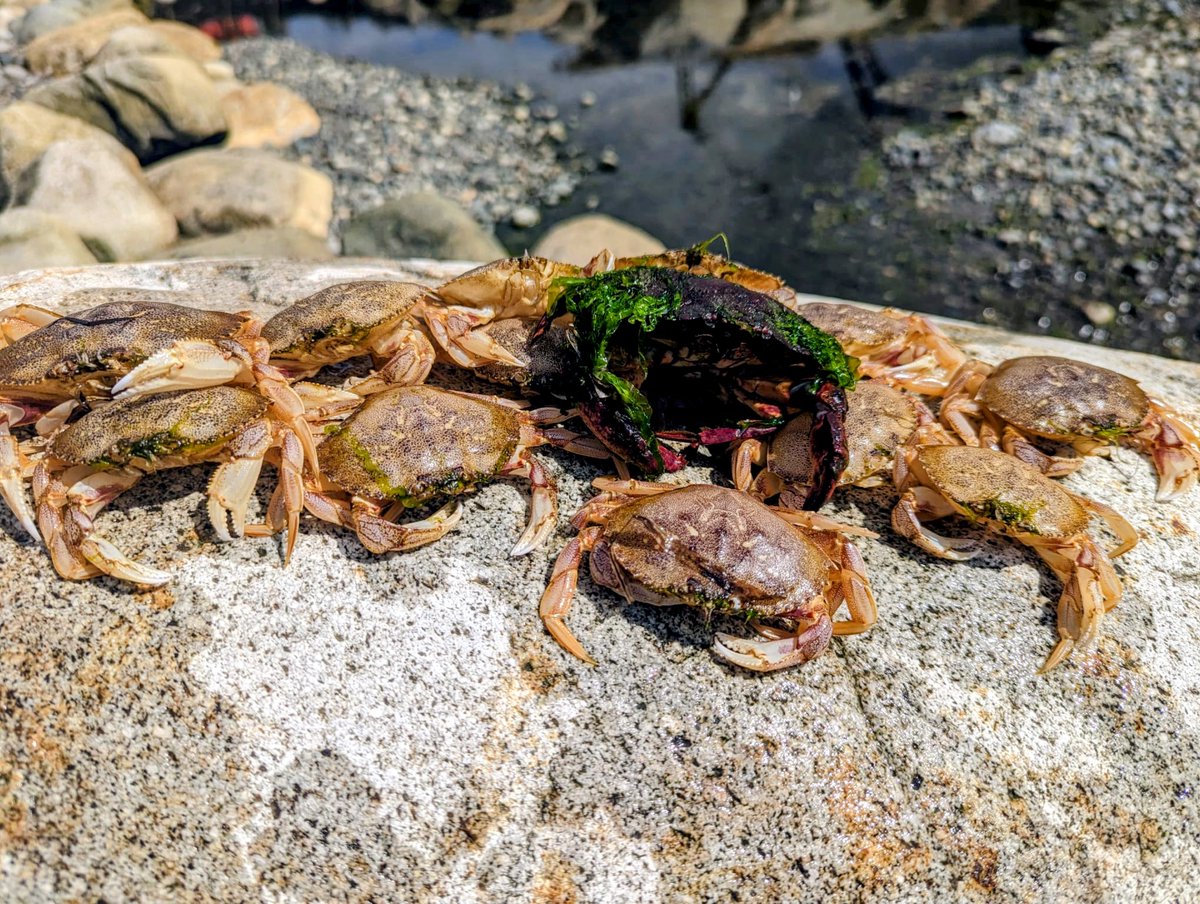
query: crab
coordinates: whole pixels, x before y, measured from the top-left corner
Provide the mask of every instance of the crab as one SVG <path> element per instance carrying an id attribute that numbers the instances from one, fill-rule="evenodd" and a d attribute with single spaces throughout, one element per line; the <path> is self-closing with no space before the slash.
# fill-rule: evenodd
<path id="1" fill-rule="evenodd" d="M 601 251 L 584 269 L 586 275 L 613 270 L 634 267 L 662 267 L 693 274 L 719 278 L 769 296 L 797 311 L 797 294 L 778 276 L 739 264 L 728 257 L 728 242 L 724 256 L 709 251 L 710 246 L 718 239 L 724 239 L 724 235 L 719 235 L 685 249 L 668 250 L 660 253 L 618 259 L 608 250 Z"/>
<path id="2" fill-rule="evenodd" d="M 860 381 L 847 396 L 848 408 L 845 424 L 847 443 L 847 464 L 837 486 L 875 487 L 889 482 L 896 450 L 920 434 L 920 443 L 950 444 L 952 440 L 941 429 L 930 410 L 918 399 L 877 380 Z M 804 413 L 794 418 L 768 437 L 740 439 L 735 445 L 733 456 L 733 480 L 736 487 L 765 499 L 776 496 L 786 490 L 805 492 L 812 482 L 814 466 L 810 441 L 811 415 Z M 763 469 L 755 478 L 751 469 L 756 465 Z"/>
<path id="3" fill-rule="evenodd" d="M 565 429 L 548 426 L 566 418 L 556 409 L 525 410 L 508 400 L 419 386 L 395 388 L 372 395 L 342 424 L 331 426 L 319 449 L 323 476 L 309 483 L 303 498 L 306 509 L 316 517 L 354 530 L 363 546 L 375 553 L 409 550 L 437 540 L 455 526 L 461 515 L 459 496 L 497 477 L 523 477 L 534 487 L 528 522 L 511 555 L 524 555 L 541 545 L 556 521 L 556 486 L 529 449 L 549 443 L 586 455 L 607 456 L 607 452 L 586 438 Z M 451 501 L 425 520 L 402 524 L 394 520 L 405 511 L 449 495 Z M 269 508 L 268 524 L 277 525 L 275 500 Z"/>
<path id="4" fill-rule="evenodd" d="M 208 513 L 216 536 L 230 541 L 230 521 L 235 535 L 245 534 L 247 505 L 268 452 L 277 457 L 280 493 L 288 535 L 287 558 L 292 554 L 303 497 L 303 448 L 289 426 L 269 416 L 270 404 L 260 393 L 234 386 L 219 386 L 120 400 L 96 410 L 57 431 L 47 443 L 32 473 L 38 523 L 55 567 L 64 578 L 80 580 L 103 574 L 144 585 L 161 585 L 170 579 L 169 573 L 134 562 L 111 543 L 93 534 L 93 519 L 100 510 L 146 474 L 203 462 L 219 463 L 208 489 Z"/>
<path id="5" fill-rule="evenodd" d="M 627 600 L 662 605 L 683 604 L 746 618 L 762 638 L 755 641 L 718 632 L 713 651 L 723 660 L 754 671 L 771 671 L 805 663 L 826 650 L 832 636 L 859 634 L 876 623 L 876 605 L 861 556 L 848 537 L 876 535 L 812 513 L 770 508 L 739 491 L 703 484 L 681 486 L 601 478 L 593 483 L 601 492 L 578 512 L 572 522 L 580 531 L 560 553 L 540 602 L 540 616 L 548 631 L 564 649 L 586 662 L 595 663 L 564 622 L 575 594 L 582 557 L 589 552 L 591 576 L 599 584 L 621 593 Z M 833 620 L 843 601 L 848 607 L 848 618 Z M 783 623 L 786 627 L 767 624 L 764 620 Z"/>
<path id="6" fill-rule="evenodd" d="M 959 370 L 942 404 L 940 416 L 967 444 L 1001 448 L 1054 478 L 1073 472 L 1082 464 L 1082 458 L 1047 455 L 1033 443 L 1034 438 L 1071 445 L 1079 455 L 1095 454 L 1120 442 L 1151 456 L 1160 477 L 1156 500 L 1167 501 L 1193 488 L 1200 476 L 1200 438 L 1195 427 L 1174 409 L 1148 396 L 1133 379 L 1104 368 L 1055 356 L 1033 356 L 1010 359 L 995 367 L 976 360 L 969 361 Z"/>
<path id="7" fill-rule="evenodd" d="M 145 293 L 127 292 L 131 300 L 112 301 L 73 315 L 63 315 L 0 348 L 0 478 L 10 486 L 22 457 L 10 429 L 39 420 L 38 431 L 46 436 L 66 421 L 78 399 L 97 404 L 113 398 L 129 399 L 170 390 L 207 387 L 232 382 L 252 383 L 270 401 L 275 417 L 288 422 L 303 446 L 310 467 L 316 467 L 316 449 L 304 420 L 304 404 L 280 373 L 269 365 L 267 343 L 258 335 L 262 324 L 247 315 L 202 310 L 170 303 L 145 301 Z M 25 528 L 36 539 L 27 508 L 14 505 L 7 491 L 4 496 Z"/>
<path id="8" fill-rule="evenodd" d="M 576 378 L 581 369 L 581 357 L 570 328 L 552 324 L 534 341 L 539 325 L 538 321 L 524 318 L 507 318 L 490 323 L 478 329 L 512 356 L 519 363 L 515 365 L 498 362 L 484 364 L 473 371 L 474 375 L 482 379 L 532 396 L 551 395 L 560 390 L 564 382 Z"/>
<path id="9" fill-rule="evenodd" d="M 494 321 L 509 318 L 539 318 L 546 309 L 555 282 L 560 279 L 579 277 L 582 271 L 576 266 L 527 255 L 522 257 L 497 260 L 469 271 L 431 291 L 424 307 L 423 317 L 433 338 L 453 363 L 465 368 L 474 368 L 493 363 L 520 366 L 521 361 L 480 328 Z"/>
<path id="10" fill-rule="evenodd" d="M 925 526 L 925 522 L 957 514 L 1027 545 L 1046 561 L 1065 586 L 1058 603 L 1058 642 L 1039 671 L 1043 674 L 1058 665 L 1076 649 L 1087 649 L 1099 636 L 1104 615 L 1119 603 L 1123 589 L 1111 561 L 1132 549 L 1140 538 L 1129 522 L 1108 506 L 1067 490 L 1032 467 L 1003 452 L 971 446 L 949 445 L 908 445 L 895 460 L 894 481 L 902 493 L 890 519 L 896 532 L 933 556 L 960 561 L 971 558 L 979 552 L 976 540 L 941 536 Z M 1087 532 L 1091 515 L 1099 516 L 1116 536 L 1119 544 L 1106 552 Z"/>
<path id="11" fill-rule="evenodd" d="M 409 385 L 424 382 L 435 360 L 435 352 L 423 330 L 420 318 L 422 302 L 428 290 L 422 285 L 390 281 L 355 281 L 327 287 L 285 308 L 265 323 L 261 335 L 270 344 L 270 363 L 290 379 L 312 376 L 322 368 L 369 352 L 376 367 L 370 377 L 352 384 L 350 388 L 361 396 L 397 385 Z"/>
<path id="12" fill-rule="evenodd" d="M 816 326 L 834 336 L 842 346 L 846 354 L 858 358 L 861 375 L 886 381 L 902 388 L 925 395 L 938 396 L 943 394 L 956 371 L 967 359 L 965 354 L 953 344 L 937 326 L 924 317 L 891 309 L 875 310 L 848 303 L 812 302 L 796 306 L 796 311 Z"/>
<path id="13" fill-rule="evenodd" d="M 809 410 L 813 415 L 811 432 L 816 478 L 804 506 L 816 509 L 828 499 L 845 464 L 845 389 L 854 385 L 854 366 L 834 339 L 771 298 L 726 281 L 663 268 L 634 267 L 564 282 L 542 320 L 543 335 L 558 315 L 569 313 L 582 364 L 574 379 L 563 379 L 559 392 L 568 393 L 592 432 L 618 456 L 652 475 L 681 468 L 685 460 L 659 441 L 656 431 L 687 431 L 705 441 L 711 428 L 726 426 L 743 408 L 739 388 L 781 377 L 788 383 L 787 403 L 792 413 Z"/>

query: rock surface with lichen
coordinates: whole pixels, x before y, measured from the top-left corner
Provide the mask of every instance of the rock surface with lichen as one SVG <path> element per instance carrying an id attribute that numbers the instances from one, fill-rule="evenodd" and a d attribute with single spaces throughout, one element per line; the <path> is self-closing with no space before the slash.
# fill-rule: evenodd
<path id="1" fill-rule="evenodd" d="M 1143 458 L 1123 450 L 1090 460 L 1066 484 L 1122 510 L 1145 536 L 1117 565 L 1127 586 L 1096 650 L 1041 678 L 1033 673 L 1053 643 L 1058 583 L 1032 552 L 998 537 L 971 563 L 934 561 L 889 533 L 890 490 L 849 491 L 830 514 L 882 532 L 862 548 L 879 603 L 880 624 L 799 669 L 763 676 L 734 671 L 708 652 L 712 631 L 746 629 L 693 611 L 628 605 L 584 576 L 570 625 L 601 663 L 593 668 L 568 658 L 541 630 L 536 600 L 569 529 L 565 519 L 547 547 L 519 560 L 507 555 L 524 522 L 528 488 L 503 480 L 469 497 L 460 527 L 436 544 L 405 555 L 371 556 L 346 532 L 305 518 L 293 563 L 284 569 L 277 539 L 217 544 L 204 514 L 205 467 L 148 477 L 98 518 L 98 529 L 139 559 L 177 574 L 170 586 L 141 594 L 108 579 L 65 583 L 7 513 L 0 514 L 4 609 L 0 640 L 0 899 L 18 901 L 165 899 L 646 902 L 755 900 L 1165 901 L 1195 898 L 1200 857 L 1200 668 L 1197 664 L 1200 495 L 1155 505 L 1153 469 Z M 17 274 L 0 281 L 0 308 L 18 300 L 68 310 L 95 302 L 91 290 L 126 286 L 201 296 L 211 305 L 266 314 L 327 284 L 358 278 L 445 279 L 452 264 L 351 262 L 311 264 L 222 261 L 79 268 Z M 1139 355 L 953 324 L 951 334 L 987 361 L 1037 350 L 1118 368 L 1182 409 L 1200 410 L 1200 367 Z M 589 497 L 596 465 L 553 451 L 537 450 L 559 483 L 564 517 Z"/>

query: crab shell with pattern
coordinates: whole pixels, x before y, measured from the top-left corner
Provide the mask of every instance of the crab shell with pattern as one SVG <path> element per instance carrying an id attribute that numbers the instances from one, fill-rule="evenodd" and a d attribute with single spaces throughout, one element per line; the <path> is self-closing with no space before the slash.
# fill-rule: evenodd
<path id="1" fill-rule="evenodd" d="M 601 478 L 593 483 L 602 492 L 585 505 L 572 520 L 579 532 L 560 553 L 540 602 L 540 615 L 548 631 L 564 649 L 586 662 L 594 662 L 564 622 L 575 596 L 582 557 L 587 553 L 593 580 L 621 594 L 626 600 L 662 605 L 682 604 L 746 619 L 759 635 L 758 641 L 718 632 L 713 651 L 724 661 L 755 671 L 771 671 L 805 663 L 826 650 L 832 636 L 866 632 L 877 621 L 876 606 L 861 556 L 849 537 L 877 535 L 813 513 L 770 508 L 740 491 L 709 485 L 672 485 Z M 843 602 L 849 617 L 834 620 Z"/>
<path id="2" fill-rule="evenodd" d="M 304 497 L 306 509 L 317 518 L 352 529 L 366 548 L 375 553 L 409 550 L 437 540 L 454 527 L 461 516 L 460 496 L 498 477 L 520 477 L 530 481 L 533 493 L 528 523 L 511 554 L 524 555 L 539 546 L 556 524 L 556 491 L 553 480 L 529 449 L 546 443 L 592 457 L 608 457 L 603 447 L 589 438 L 554 425 L 566 418 L 559 410 L 547 408 L 526 411 L 509 400 L 421 386 L 399 387 L 372 395 L 344 422 L 331 428 L 319 448 L 323 475 L 309 482 Z M 430 516 L 402 524 L 398 519 L 410 510 L 449 496 L 451 500 Z"/>

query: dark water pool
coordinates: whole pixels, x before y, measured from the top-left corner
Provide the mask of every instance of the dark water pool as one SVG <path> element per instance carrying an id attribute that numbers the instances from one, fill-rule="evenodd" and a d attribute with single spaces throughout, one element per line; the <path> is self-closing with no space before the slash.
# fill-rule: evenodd
<path id="1" fill-rule="evenodd" d="M 194 21 L 249 12 L 267 29 L 326 52 L 439 76 L 481 78 L 528 85 L 568 123 L 572 141 L 617 166 L 599 169 L 563 204 L 545 210 L 540 227 L 525 232 L 500 223 L 500 238 L 512 248 L 528 247 L 553 222 L 593 208 L 639 225 L 676 247 L 721 231 L 728 235 L 734 254 L 804 289 L 980 319 L 980 294 L 947 259 L 979 252 L 976 239 L 926 218 L 897 190 L 887 190 L 879 149 L 883 138 L 903 127 L 923 128 L 946 120 L 949 94 L 975 69 L 1014 67 L 1044 47 L 1038 43 L 1058 4 L 1036 2 L 848 0 L 628 2 L 624 0 L 533 0 L 529 3 L 372 0 L 390 6 L 390 16 L 346 1 L 322 6 L 237 3 L 171 6 L 173 15 Z M 1005 325 L 1035 330 L 1047 307 L 1014 297 L 987 312 Z M 1083 320 L 1077 309 L 1063 301 L 1049 329 L 1070 335 Z M 985 262 L 978 279 L 991 279 Z"/>

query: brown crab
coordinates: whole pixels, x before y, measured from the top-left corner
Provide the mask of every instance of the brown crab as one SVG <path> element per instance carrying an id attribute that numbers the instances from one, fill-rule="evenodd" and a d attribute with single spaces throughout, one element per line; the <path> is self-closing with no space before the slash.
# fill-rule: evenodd
<path id="1" fill-rule="evenodd" d="M 219 386 L 116 401 L 92 412 L 58 431 L 49 441 L 32 473 L 37 519 L 57 572 L 67 579 L 85 579 L 102 573 L 139 584 L 158 585 L 170 580 L 169 573 L 133 562 L 111 543 L 93 534 L 93 519 L 100 510 L 146 474 L 202 462 L 219 462 L 208 489 L 208 514 L 219 539 L 230 540 L 229 521 L 238 537 L 245 532 L 247 505 L 268 452 L 278 455 L 280 499 L 288 532 L 288 557 L 295 541 L 302 501 L 303 452 L 300 442 L 288 426 L 270 417 L 268 400 L 254 391 L 234 386 Z"/>
<path id="2" fill-rule="evenodd" d="M 538 318 L 545 312 L 553 281 L 562 277 L 578 277 L 582 271 L 576 266 L 527 255 L 522 257 L 497 260 L 469 271 L 431 291 L 424 309 L 424 319 L 434 339 L 452 361 L 462 367 L 473 368 L 496 362 L 519 367 L 521 362 L 480 328 L 492 321 L 509 318 Z"/>
<path id="3" fill-rule="evenodd" d="M 684 604 L 746 617 L 762 639 L 755 641 L 717 633 L 713 649 L 720 658 L 753 671 L 770 671 L 804 663 L 824 651 L 833 635 L 860 634 L 876 622 L 876 606 L 862 559 L 847 535 L 874 536 L 871 532 L 841 524 L 812 513 L 770 508 L 741 492 L 711 485 L 674 486 L 636 481 L 598 480 L 593 484 L 603 492 L 584 506 L 571 521 L 580 531 L 561 552 L 540 602 L 540 615 L 548 631 L 562 647 L 584 661 L 594 662 L 564 623 L 576 590 L 583 553 L 590 553 L 590 570 L 595 582 L 621 593 L 627 600 L 662 605 Z M 848 605 L 849 619 L 832 620 L 843 601 Z M 763 619 L 786 623 L 787 629 L 764 624 Z"/>
<path id="4" fill-rule="evenodd" d="M 848 408 L 845 424 L 848 462 L 837 486 L 875 487 L 889 481 L 896 450 L 921 432 L 921 443 L 951 443 L 951 439 L 941 430 L 929 409 L 916 398 L 878 381 L 860 381 L 853 391 L 847 393 Z M 735 445 L 733 456 L 733 480 L 735 486 L 765 499 L 789 490 L 803 497 L 814 480 L 811 439 L 811 415 L 800 414 L 768 437 L 742 439 Z M 754 478 L 752 470 L 755 465 L 764 469 Z"/>
<path id="5" fill-rule="evenodd" d="M 262 336 L 270 345 L 270 363 L 291 379 L 311 376 L 324 367 L 369 353 L 375 365 L 373 375 L 351 385 L 354 392 L 363 395 L 397 385 L 409 385 L 424 382 L 435 360 L 435 352 L 424 332 L 420 318 L 423 301 L 429 289 L 422 285 L 390 281 L 354 281 L 325 288 L 280 311 L 263 325 Z"/>
<path id="6" fill-rule="evenodd" d="M 925 395 L 939 396 L 943 394 L 956 371 L 966 360 L 966 355 L 952 343 L 938 327 L 926 318 L 890 309 L 878 311 L 847 303 L 813 302 L 796 306 L 795 310 L 814 325 L 834 336 L 847 354 L 859 359 L 861 375 L 887 381 L 905 389 Z"/>
<path id="7" fill-rule="evenodd" d="M 459 521 L 461 506 L 457 497 L 499 476 L 528 478 L 533 488 L 529 521 L 511 554 L 520 556 L 539 546 L 556 524 L 556 489 L 549 475 L 529 450 L 547 442 L 584 454 L 607 456 L 601 447 L 570 431 L 546 426 L 563 420 L 565 415 L 555 409 L 524 410 L 508 400 L 448 391 L 426 386 L 400 387 L 372 395 L 342 424 L 332 427 L 319 449 L 323 476 L 309 484 L 304 497 L 306 509 L 318 518 L 353 529 L 366 549 L 376 553 L 413 549 L 440 538 Z M 394 519 L 407 510 L 447 496 L 454 498 L 426 520 L 398 524 Z M 267 522 L 277 526 L 274 501 Z"/>
<path id="8" fill-rule="evenodd" d="M 113 398 L 133 398 L 170 390 L 207 387 L 232 382 L 252 383 L 270 401 L 275 418 L 288 422 L 303 445 L 310 467 L 316 467 L 316 450 L 304 421 L 304 404 L 277 370 L 269 365 L 267 343 L 258 335 L 262 324 L 247 315 L 203 310 L 171 303 L 145 300 L 146 293 L 127 292 L 128 300 L 112 301 L 73 315 L 63 315 L 0 348 L 0 477 L 10 489 L 23 457 L 9 429 L 39 420 L 38 431 L 46 436 L 64 423 L 80 398 L 97 405 Z M 13 505 L 10 491 L 3 495 L 28 531 L 32 527 L 27 511 Z"/>
<path id="9" fill-rule="evenodd" d="M 940 416 L 967 444 L 1001 448 L 1055 478 L 1072 472 L 1082 464 L 1082 458 L 1047 455 L 1035 446 L 1033 437 L 1071 445 L 1079 455 L 1090 455 L 1120 442 L 1151 456 L 1160 477 L 1156 500 L 1167 501 L 1195 487 L 1200 471 L 1200 434 L 1179 412 L 1148 396 L 1133 379 L 1101 367 L 1055 356 L 1032 356 L 1010 359 L 995 367 L 973 359 L 961 367 L 943 401 Z"/>
<path id="10" fill-rule="evenodd" d="M 1133 548 L 1139 539 L 1136 531 L 1122 516 L 1103 504 L 1068 491 L 1032 467 L 1002 452 L 970 446 L 908 445 L 896 459 L 894 480 L 902 495 L 892 514 L 892 528 L 928 553 L 943 558 L 963 561 L 979 553 L 976 540 L 940 536 L 923 523 L 957 514 L 1028 545 L 1046 561 L 1065 585 L 1058 604 L 1058 643 L 1039 671 L 1043 673 L 1055 667 L 1076 648 L 1084 649 L 1099 637 L 1103 616 L 1119 602 L 1123 588 L 1110 561 Z M 1118 538 L 1119 544 L 1107 553 L 1087 533 L 1090 515 L 1100 516 Z"/>

